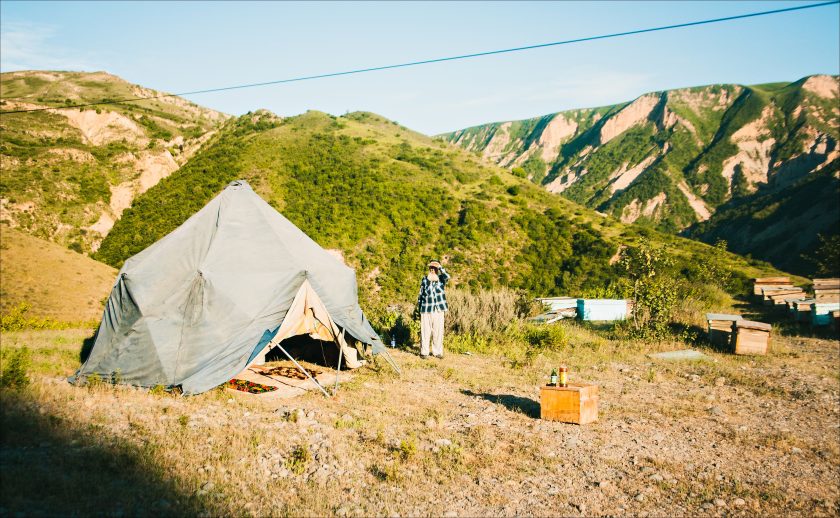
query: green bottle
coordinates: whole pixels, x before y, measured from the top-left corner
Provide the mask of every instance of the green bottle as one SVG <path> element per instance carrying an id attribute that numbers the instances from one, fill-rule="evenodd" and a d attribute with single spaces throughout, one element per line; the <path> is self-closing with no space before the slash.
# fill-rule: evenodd
<path id="1" fill-rule="evenodd" d="M 556 369 L 553 369 L 551 373 L 550 381 L 550 385 L 553 386 L 557 386 L 558 382 L 558 375 Z"/>

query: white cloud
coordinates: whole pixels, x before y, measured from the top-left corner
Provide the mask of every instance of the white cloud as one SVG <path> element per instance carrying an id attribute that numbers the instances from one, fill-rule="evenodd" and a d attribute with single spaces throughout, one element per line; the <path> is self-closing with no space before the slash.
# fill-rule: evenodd
<path id="1" fill-rule="evenodd" d="M 83 56 L 78 56 L 67 49 L 54 44 L 53 40 L 56 31 L 53 27 L 25 22 L 9 22 L 0 24 L 0 71 L 5 72 L 20 70 L 40 69 L 55 70 L 93 70 L 97 67 Z"/>

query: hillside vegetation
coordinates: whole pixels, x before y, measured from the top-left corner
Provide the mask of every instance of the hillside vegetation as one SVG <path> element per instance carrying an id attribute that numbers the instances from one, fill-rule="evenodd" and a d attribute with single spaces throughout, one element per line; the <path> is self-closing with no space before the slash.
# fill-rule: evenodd
<path id="1" fill-rule="evenodd" d="M 714 217 L 691 228 L 688 235 L 709 242 L 719 239 L 728 239 L 734 252 L 766 259 L 785 271 L 798 272 L 812 272 L 817 266 L 812 259 L 820 243 L 813 240 L 815 232 L 824 237 L 840 236 L 840 179 L 836 173 L 830 170 L 825 170 L 809 176 L 783 189 L 764 188 L 753 196 L 732 201 L 720 207 Z M 840 167 L 835 159 L 834 171 Z M 838 257 L 833 262 L 837 265 Z"/>
<path id="2" fill-rule="evenodd" d="M 473 127 L 443 135 L 449 141 L 478 154 L 565 197 L 628 222 L 641 222 L 669 232 L 677 232 L 712 218 L 710 226 L 719 228 L 719 232 L 691 232 L 702 239 L 723 238 L 729 242 L 732 250 L 747 253 L 785 267 L 796 266 L 795 259 L 782 258 L 752 236 L 766 234 L 764 226 L 753 223 L 750 232 L 727 232 L 727 225 L 714 223 L 718 207 L 757 205 L 768 191 L 781 191 L 793 184 L 816 180 L 815 172 L 827 172 L 837 179 L 840 135 L 837 76 L 811 76 L 792 83 L 778 83 L 753 86 L 715 85 L 646 94 L 630 103 L 593 109 L 572 110 L 523 121 L 502 122 Z M 815 245 L 818 233 L 837 232 L 830 218 L 820 218 L 805 228 L 796 225 L 778 226 L 768 233 L 786 243 L 787 254 L 794 258 Z M 820 205 L 829 205 L 834 192 L 813 190 Z M 787 214 L 797 209 L 780 205 L 779 214 Z"/>
<path id="3" fill-rule="evenodd" d="M 3 229 L 0 235 L 0 310 L 5 314 L 12 313 L 23 304 L 30 307 L 25 317 L 44 317 L 65 322 L 97 321 L 101 317 L 103 302 L 110 292 L 117 273 L 113 268 L 53 243 L 38 239 L 15 230 Z"/>
<path id="4" fill-rule="evenodd" d="M 67 106 L 105 100 L 155 96 L 161 93 L 134 85 L 104 72 L 92 73 L 25 71 L 0 74 L 0 160 L 3 172 L 0 182 L 0 219 L 4 224 L 84 253 L 93 251 L 135 196 L 143 192 L 174 171 L 200 148 L 227 116 L 176 97 L 132 103 L 71 109 Z M 49 107 L 46 111 L 11 114 L 3 112 Z"/>
<path id="5" fill-rule="evenodd" d="M 357 269 L 362 297 L 371 302 L 412 301 L 427 260 L 440 257 L 452 272 L 454 285 L 472 288 L 507 285 L 540 295 L 605 293 L 621 274 L 614 262 L 620 245 L 632 244 L 644 236 L 656 246 L 670 245 L 676 258 L 675 268 L 685 279 L 697 278 L 703 260 L 718 260 L 735 269 L 737 280 L 773 270 L 760 263 L 751 264 L 732 254 L 717 254 L 711 247 L 682 238 L 624 224 L 549 193 L 530 182 L 497 167 L 487 165 L 469 153 L 411 131 L 377 115 L 362 112 L 335 117 L 314 111 L 284 120 L 262 110 L 228 122 L 218 135 L 182 168 L 136 199 L 101 245 L 94 257 L 116 267 L 178 226 L 236 178 L 246 179 L 261 196 L 325 248 L 340 250 L 348 264 Z"/>

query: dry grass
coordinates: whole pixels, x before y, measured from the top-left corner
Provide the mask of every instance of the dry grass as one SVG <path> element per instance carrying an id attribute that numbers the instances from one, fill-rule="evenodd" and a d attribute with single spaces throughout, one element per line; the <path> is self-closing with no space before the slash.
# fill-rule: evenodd
<path id="1" fill-rule="evenodd" d="M 611 341 L 584 325 L 563 323 L 564 348 L 539 350 L 529 365 L 513 368 L 504 354 L 448 354 L 443 361 L 421 360 L 409 351 L 393 351 L 404 372 L 401 378 L 379 363 L 357 370 L 332 399 L 311 392 L 279 409 L 219 389 L 191 398 L 102 384 L 90 387 L 72 387 L 62 379 L 76 368 L 82 340 L 92 333 L 86 330 L 36 331 L 3 334 L 3 348 L 27 346 L 32 353 L 31 386 L 20 391 L 2 391 L 3 433 L 1 464 L 4 488 L 1 507 L 11 513 L 21 510 L 34 514 L 107 514 L 362 515 L 543 515 L 698 514 L 717 497 L 727 502 L 727 513 L 825 515 L 840 513 L 840 442 L 835 425 L 840 417 L 840 381 L 823 366 L 837 366 L 840 356 L 836 341 L 779 337 L 780 344 L 798 355 L 739 358 L 709 350 L 710 362 L 680 363 L 651 362 L 646 353 L 686 345 Z M 596 381 L 601 387 L 600 421 L 584 427 L 539 421 L 538 390 L 552 367 L 562 362 L 570 365 L 573 381 Z"/>
<path id="2" fill-rule="evenodd" d="M 2 295 L 0 299 L 0 309 L 5 313 L 21 302 L 29 303 L 32 307 L 30 314 L 34 316 L 49 317 L 57 320 L 74 322 L 97 320 L 102 315 L 103 300 L 107 298 L 117 274 L 115 269 L 58 245 L 38 239 L 3 226 L 0 232 L 0 275 L 2 279 Z"/>

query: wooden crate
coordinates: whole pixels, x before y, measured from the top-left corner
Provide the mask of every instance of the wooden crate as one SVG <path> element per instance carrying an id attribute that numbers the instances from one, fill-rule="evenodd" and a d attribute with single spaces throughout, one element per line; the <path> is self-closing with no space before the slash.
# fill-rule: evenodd
<path id="1" fill-rule="evenodd" d="M 545 420 L 581 424 L 585 424 L 596 421 L 598 416 L 598 386 L 590 384 L 569 383 L 567 387 L 542 386 L 540 392 L 540 402 L 541 418 Z"/>
<path id="2" fill-rule="evenodd" d="M 772 328 L 770 324 L 745 320 L 735 321 L 734 353 L 740 355 L 765 355 L 769 344 L 770 332 Z"/>

